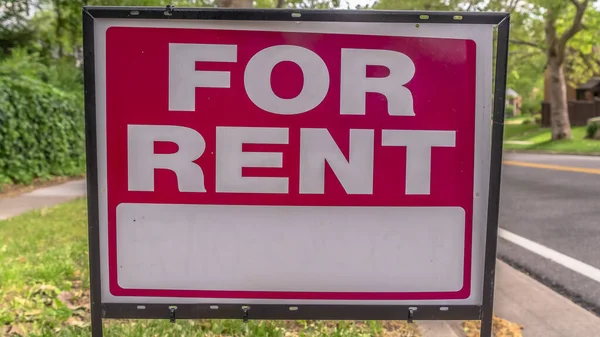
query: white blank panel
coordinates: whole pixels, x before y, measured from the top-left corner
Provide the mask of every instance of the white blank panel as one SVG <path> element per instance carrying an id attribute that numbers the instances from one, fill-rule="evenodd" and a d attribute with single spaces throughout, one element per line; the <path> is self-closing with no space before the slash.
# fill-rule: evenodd
<path id="1" fill-rule="evenodd" d="M 145 289 L 284 291 L 347 292 L 424 292 L 459 291 L 463 285 L 465 213 L 461 207 L 349 207 L 245 206 L 147 204 L 120 204 L 117 209 L 117 252 L 119 285 L 124 288 Z"/>

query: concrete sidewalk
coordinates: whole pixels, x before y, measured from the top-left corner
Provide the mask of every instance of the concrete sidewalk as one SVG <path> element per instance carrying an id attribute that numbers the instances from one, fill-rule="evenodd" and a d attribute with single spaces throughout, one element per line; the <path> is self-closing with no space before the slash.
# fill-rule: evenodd
<path id="1" fill-rule="evenodd" d="M 494 311 L 497 316 L 525 326 L 522 333 L 526 337 L 541 337 L 600 336 L 600 318 L 586 310 L 537 281 L 511 267 L 504 262 L 498 261 L 496 274 L 497 280 Z"/>
<path id="2" fill-rule="evenodd" d="M 15 197 L 0 199 L 0 221 L 26 212 L 45 207 L 49 207 L 86 195 L 86 180 L 77 180 L 58 185 L 39 189 Z"/>
<path id="3" fill-rule="evenodd" d="M 600 318 L 582 308 L 535 280 L 511 267 L 502 261 L 498 261 L 496 277 L 495 315 L 524 326 L 523 333 L 525 337 L 568 337 L 573 336 L 590 337 L 600 335 Z M 86 183 L 84 179 L 46 188 L 42 188 L 13 198 L 0 199 L 0 221 L 25 212 L 45 207 L 50 207 L 86 195 Z M 417 322 L 426 337 L 453 337 L 464 336 L 459 321 L 419 321 Z"/>
<path id="4" fill-rule="evenodd" d="M 518 324 L 524 327 L 522 331 L 524 337 L 591 337 L 600 335 L 600 318 L 572 302 L 541 283 L 513 268 L 504 262 L 497 260 L 495 297 L 494 310 L 496 316 Z M 465 336 L 458 321 L 448 321 L 448 325 L 453 329 L 455 335 L 442 335 L 445 336 L 460 337 Z M 430 334 L 425 337 L 442 336 L 437 334 Z"/>

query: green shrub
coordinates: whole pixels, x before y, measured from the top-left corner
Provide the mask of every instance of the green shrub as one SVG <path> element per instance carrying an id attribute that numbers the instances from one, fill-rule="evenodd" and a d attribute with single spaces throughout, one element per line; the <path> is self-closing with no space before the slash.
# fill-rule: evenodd
<path id="1" fill-rule="evenodd" d="M 586 138 L 591 139 L 593 139 L 597 132 L 599 128 L 599 126 L 597 122 L 593 122 L 589 124 L 588 125 L 586 129 Z"/>
<path id="2" fill-rule="evenodd" d="M 85 168 L 85 143 L 83 102 L 78 96 L 67 94 L 49 85 L 27 77 L 16 77 L 0 76 L 0 182 L 29 183 L 35 178 L 46 178 L 50 176 L 71 176 L 83 173 Z"/>
<path id="3" fill-rule="evenodd" d="M 60 59 L 54 59 L 45 63 L 39 55 L 29 53 L 24 49 L 14 49 L 9 57 L 5 58 L 0 61 L 0 76 L 13 77 L 27 77 L 40 80 L 53 86 L 61 90 L 74 93 L 79 93 L 83 92 L 83 72 L 81 68 L 76 67 L 76 60 L 72 57 L 64 57 Z"/>
<path id="4" fill-rule="evenodd" d="M 41 62 L 39 56 L 36 54 L 29 54 L 25 48 L 18 48 L 17 49 L 13 49 L 9 57 L 3 58 L 0 64 L 0 76 L 17 77 L 25 76 L 33 78 L 39 78 L 44 79 L 48 77 L 47 74 L 49 70 L 47 66 Z"/>
<path id="5" fill-rule="evenodd" d="M 505 116 L 509 117 L 513 117 L 514 115 L 514 107 L 511 105 L 506 105 L 505 108 Z"/>
<path id="6" fill-rule="evenodd" d="M 521 109 L 521 114 L 524 115 L 533 115 L 540 111 L 541 109 L 541 103 L 530 100 L 529 100 L 522 102 Z"/>

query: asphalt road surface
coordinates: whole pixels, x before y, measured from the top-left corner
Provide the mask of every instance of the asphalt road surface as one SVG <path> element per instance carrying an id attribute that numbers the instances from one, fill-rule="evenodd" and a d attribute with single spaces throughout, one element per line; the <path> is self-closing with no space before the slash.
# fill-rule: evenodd
<path id="1" fill-rule="evenodd" d="M 505 153 L 502 178 L 499 225 L 501 230 L 498 248 L 499 258 L 518 268 L 568 297 L 585 308 L 600 315 L 600 157 L 521 154 Z"/>

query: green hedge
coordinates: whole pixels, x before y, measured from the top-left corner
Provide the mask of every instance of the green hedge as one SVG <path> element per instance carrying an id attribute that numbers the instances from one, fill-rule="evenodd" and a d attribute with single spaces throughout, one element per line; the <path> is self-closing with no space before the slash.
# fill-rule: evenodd
<path id="1" fill-rule="evenodd" d="M 0 183 L 29 183 L 36 178 L 47 178 L 51 176 L 71 176 L 85 173 L 85 129 L 83 102 L 81 97 L 63 92 L 51 86 L 27 77 L 13 78 L 0 75 Z"/>

